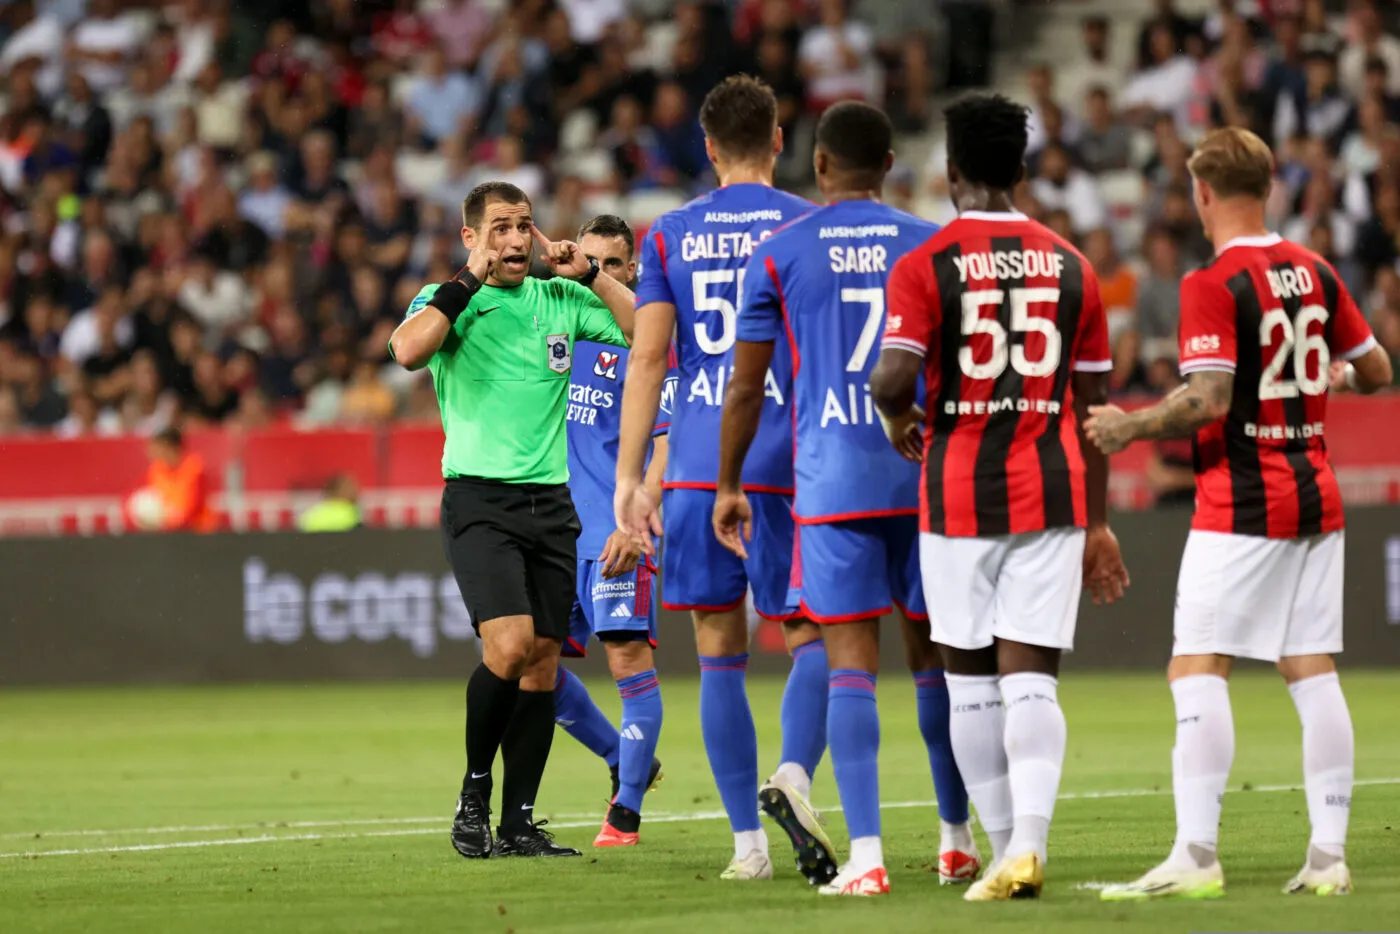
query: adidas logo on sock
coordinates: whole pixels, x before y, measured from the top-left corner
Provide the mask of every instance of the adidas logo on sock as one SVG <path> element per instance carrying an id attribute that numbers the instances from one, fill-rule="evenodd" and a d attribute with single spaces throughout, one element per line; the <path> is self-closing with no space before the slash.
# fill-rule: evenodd
<path id="1" fill-rule="evenodd" d="M 644 739 L 644 735 L 639 726 L 635 723 L 629 725 L 622 730 L 620 734 L 623 739 L 636 741 L 640 741 Z"/>
<path id="2" fill-rule="evenodd" d="M 619 604 L 609 615 L 616 618 L 625 618 L 630 617 L 633 615 L 630 607 L 626 604 Z"/>

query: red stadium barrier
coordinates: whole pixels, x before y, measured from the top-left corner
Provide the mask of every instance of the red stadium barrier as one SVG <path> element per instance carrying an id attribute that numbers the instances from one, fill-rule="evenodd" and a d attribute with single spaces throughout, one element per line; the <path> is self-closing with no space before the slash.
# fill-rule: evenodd
<path id="1" fill-rule="evenodd" d="M 363 488 L 363 514 L 367 526 L 426 527 L 436 525 L 443 433 L 437 425 L 405 425 L 379 429 L 340 429 L 300 431 L 284 426 L 245 434 L 225 429 L 189 433 L 186 444 L 204 458 L 223 525 L 239 530 L 277 530 L 293 527 L 298 511 L 314 500 L 323 483 L 335 473 L 350 473 Z M 128 530 L 122 507 L 127 496 L 144 483 L 147 468 L 145 438 L 130 437 L 60 440 L 46 436 L 0 441 L 0 536 L 27 534 L 117 534 Z M 1400 430 L 1400 394 L 1372 398 L 1338 397 L 1329 404 L 1327 441 L 1349 505 L 1400 503 Z M 1144 473 L 1152 453 L 1150 445 L 1136 445 L 1113 459 L 1111 500 L 1118 509 L 1150 508 L 1153 498 Z M 1146 399 L 1127 402 L 1129 408 L 1146 404 Z"/>

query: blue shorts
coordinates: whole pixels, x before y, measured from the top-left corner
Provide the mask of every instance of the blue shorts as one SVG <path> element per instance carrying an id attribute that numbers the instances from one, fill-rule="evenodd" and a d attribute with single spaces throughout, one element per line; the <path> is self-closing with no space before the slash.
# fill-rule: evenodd
<path id="1" fill-rule="evenodd" d="M 652 566 L 644 559 L 627 575 L 606 579 L 602 575 L 603 562 L 589 559 L 577 561 L 576 594 L 569 621 L 569 635 L 563 643 L 561 654 L 567 657 L 584 657 L 591 636 L 607 633 L 625 633 L 637 640 L 644 638 L 655 648 L 657 628 L 655 593 L 656 579 Z"/>
<path id="2" fill-rule="evenodd" d="M 753 538 L 748 544 L 749 559 L 744 562 L 720 544 L 714 534 L 712 520 L 716 492 L 710 490 L 668 489 L 663 494 L 664 545 L 663 549 L 664 609 L 683 611 L 722 612 L 742 605 L 747 590 L 752 589 L 754 608 L 765 619 L 784 620 L 796 617 L 796 604 L 788 604 L 794 542 L 794 522 L 791 510 L 791 497 L 775 493 L 748 493 L 753 514 Z"/>
<path id="3" fill-rule="evenodd" d="M 889 614 L 896 605 L 914 620 L 928 619 L 921 579 L 918 515 L 858 519 L 798 526 L 799 546 L 795 555 L 794 588 L 789 598 L 800 605 L 803 616 L 818 623 L 831 624 L 850 622 Z"/>

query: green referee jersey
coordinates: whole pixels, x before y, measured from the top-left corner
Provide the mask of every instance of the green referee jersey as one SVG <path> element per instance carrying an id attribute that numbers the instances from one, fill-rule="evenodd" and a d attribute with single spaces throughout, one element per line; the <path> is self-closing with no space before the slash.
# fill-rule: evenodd
<path id="1" fill-rule="evenodd" d="M 625 347 L 627 340 L 605 304 L 590 289 L 566 278 L 527 278 L 516 288 L 481 287 L 429 362 L 446 436 L 442 465 L 444 477 L 478 477 L 516 483 L 561 484 L 567 482 L 566 411 L 574 340 L 584 340 Z M 420 312 L 435 294 L 438 284 L 425 285 L 410 305 L 405 318 Z"/>

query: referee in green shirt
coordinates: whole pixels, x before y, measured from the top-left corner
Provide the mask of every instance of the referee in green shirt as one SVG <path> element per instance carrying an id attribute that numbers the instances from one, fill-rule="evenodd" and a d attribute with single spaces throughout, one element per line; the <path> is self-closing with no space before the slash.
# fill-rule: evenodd
<path id="1" fill-rule="evenodd" d="M 466 771 L 451 834 L 453 846 L 465 857 L 581 855 L 577 850 L 557 845 L 533 818 L 533 807 L 554 735 L 554 688 L 558 659 L 574 597 L 579 523 L 567 485 L 565 421 L 574 340 L 586 340 L 626 347 L 632 330 L 634 293 L 606 274 L 572 242 L 550 243 L 533 224 L 529 197 L 514 185 L 493 181 L 476 187 L 464 201 L 462 237 L 471 259 L 455 280 L 422 289 L 391 338 L 390 351 L 398 363 L 411 370 L 427 366 L 432 373 L 446 437 L 442 468 L 446 482 L 441 511 L 446 553 L 481 641 L 482 661 L 469 680 L 466 697 Z M 494 761 L 499 748 L 504 762 L 500 825 L 493 841 L 489 809 Z M 535 243 L 557 277 L 545 281 L 527 276 Z"/>

